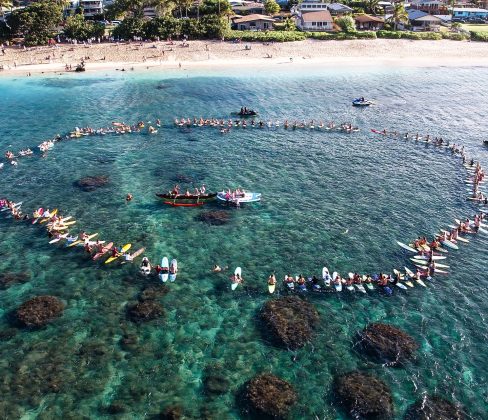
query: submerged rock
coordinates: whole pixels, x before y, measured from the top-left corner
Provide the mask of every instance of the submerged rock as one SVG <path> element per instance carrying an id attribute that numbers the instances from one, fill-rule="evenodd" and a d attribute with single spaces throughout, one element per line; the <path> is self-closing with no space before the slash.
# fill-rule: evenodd
<path id="1" fill-rule="evenodd" d="M 0 276 L 0 290 L 4 290 L 15 284 L 20 283 L 25 283 L 29 280 L 29 276 L 28 274 L 24 272 L 20 273 L 11 273 L 7 272 L 9 273 L 1 273 Z"/>
<path id="2" fill-rule="evenodd" d="M 128 307 L 128 314 L 131 320 L 135 322 L 143 322 L 152 320 L 158 318 L 162 317 L 164 314 L 164 310 L 161 304 L 153 300 L 143 300 L 145 301 L 138 302 Z"/>
<path id="3" fill-rule="evenodd" d="M 148 300 L 153 300 L 161 297 L 165 295 L 169 292 L 169 288 L 165 285 L 163 284 L 159 284 L 155 285 L 151 285 L 143 289 L 144 290 L 140 293 L 139 300 L 143 301 Z"/>
<path id="4" fill-rule="evenodd" d="M 183 418 L 183 411 L 181 407 L 179 406 L 168 406 L 164 411 L 159 414 L 159 419 L 164 420 L 178 420 Z"/>
<path id="5" fill-rule="evenodd" d="M 402 363 L 413 357 L 415 352 L 419 347 L 413 338 L 401 330 L 391 325 L 379 323 L 374 323 L 368 325 L 364 330 L 358 333 L 358 346 L 367 354 L 383 363 L 386 362 L 392 365 L 397 365 Z"/>
<path id="6" fill-rule="evenodd" d="M 218 210 L 214 211 L 206 211 L 199 214 L 196 218 L 198 220 L 208 224 L 217 226 L 227 224 L 230 220 L 230 216 L 228 212 L 223 210 Z"/>
<path id="7" fill-rule="evenodd" d="M 387 419 L 393 417 L 393 403 L 391 393 L 388 386 L 378 378 L 356 371 L 335 378 L 334 389 L 340 404 L 344 406 L 349 412 L 353 418 L 366 419 Z"/>
<path id="8" fill-rule="evenodd" d="M 267 326 L 269 331 L 276 339 L 280 345 L 290 349 L 296 349 L 305 345 L 311 338 L 313 330 L 319 319 L 317 311 L 314 306 L 296 296 L 289 296 L 279 299 L 269 300 L 262 309 L 261 316 Z"/>
<path id="9" fill-rule="evenodd" d="M 224 369 L 219 365 L 212 365 L 205 368 L 203 384 L 204 382 L 205 393 L 212 395 L 221 395 L 227 393 L 229 390 L 229 382 L 227 378 L 224 373 Z"/>
<path id="10" fill-rule="evenodd" d="M 64 309 L 64 304 L 57 298 L 53 296 L 37 296 L 23 303 L 16 311 L 16 317 L 21 324 L 28 327 L 36 327 L 44 325 L 51 321 L 53 319 L 61 315 Z"/>
<path id="11" fill-rule="evenodd" d="M 462 409 L 451 402 L 438 396 L 425 395 L 424 397 L 420 399 L 410 406 L 405 415 L 405 420 L 462 420 L 466 417 Z"/>
<path id="12" fill-rule="evenodd" d="M 83 178 L 82 178 L 75 182 L 74 185 L 84 191 L 93 191 L 99 188 L 104 186 L 109 183 L 109 176 L 88 176 Z"/>
<path id="13" fill-rule="evenodd" d="M 292 385 L 285 381 L 271 374 L 263 374 L 253 378 L 246 386 L 246 398 L 253 410 L 262 415 L 278 418 L 285 417 L 297 400 L 297 395 Z"/>

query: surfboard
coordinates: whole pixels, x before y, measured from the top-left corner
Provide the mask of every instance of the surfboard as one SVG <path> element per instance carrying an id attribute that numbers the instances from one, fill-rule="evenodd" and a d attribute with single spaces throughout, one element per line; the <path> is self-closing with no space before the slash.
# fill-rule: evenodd
<path id="1" fill-rule="evenodd" d="M 273 294 L 275 292 L 276 284 L 269 284 L 268 282 L 268 290 L 270 294 Z"/>
<path id="2" fill-rule="evenodd" d="M 234 276 L 240 275 L 238 276 L 241 277 L 241 267 L 237 267 L 234 272 Z M 231 285 L 231 289 L 234 290 L 237 288 L 240 283 L 233 282 Z"/>
<path id="3" fill-rule="evenodd" d="M 334 283 L 334 286 L 337 292 L 341 292 L 342 290 L 342 282 L 341 282 L 338 284 Z M 332 280 L 335 281 L 338 276 L 338 273 L 333 271 Z"/>
<path id="4" fill-rule="evenodd" d="M 422 255 L 419 254 L 419 255 L 414 256 L 415 259 L 428 260 L 432 258 L 433 261 L 448 259 L 446 258 L 448 257 L 444 256 L 435 255 L 431 257 L 430 256 Z"/>
<path id="5" fill-rule="evenodd" d="M 120 251 L 120 254 L 124 255 L 123 254 L 126 252 L 131 248 L 131 244 L 125 244 Z M 121 256 L 121 255 L 117 256 L 118 257 L 109 257 L 105 262 L 105 264 L 108 264 L 117 259 Z M 96 234 L 95 235 L 96 237 Z"/>
<path id="6" fill-rule="evenodd" d="M 396 241 L 399 246 L 411 252 L 412 252 L 416 253 L 417 251 L 417 250 L 399 241 Z"/>
<path id="7" fill-rule="evenodd" d="M 322 272 L 322 277 L 324 281 L 325 286 L 330 287 L 331 283 L 331 279 L 329 271 L 327 267 L 323 267 Z"/>
<path id="8" fill-rule="evenodd" d="M 92 260 L 96 260 L 103 256 L 106 253 L 113 247 L 114 243 L 112 242 L 110 242 L 110 243 L 103 247 L 101 251 L 95 254 L 92 258 Z"/>
<path id="9" fill-rule="evenodd" d="M 177 274 L 178 270 L 177 261 L 176 259 L 172 259 L 170 265 L 170 269 L 172 265 L 173 269 L 174 267 L 174 273 L 170 273 L 169 276 L 169 278 L 170 282 L 174 282 L 176 279 Z"/>
<path id="10" fill-rule="evenodd" d="M 162 258 L 161 266 L 163 270 L 159 273 L 159 277 L 162 282 L 167 282 L 169 275 L 169 264 L 167 256 Z"/>

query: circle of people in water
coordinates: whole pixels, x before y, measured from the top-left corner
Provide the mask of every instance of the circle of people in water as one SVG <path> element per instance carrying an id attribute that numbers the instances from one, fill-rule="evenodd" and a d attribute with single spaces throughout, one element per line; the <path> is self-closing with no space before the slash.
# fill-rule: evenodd
<path id="1" fill-rule="evenodd" d="M 393 294 L 395 287 L 405 290 L 417 286 L 428 287 L 424 280 L 432 281 L 436 275 L 448 275 L 449 265 L 445 264 L 449 253 L 469 243 L 468 236 L 479 233 L 488 234 L 488 226 L 483 222 L 486 216 L 485 211 L 480 211 L 472 218 L 456 219 L 432 238 L 419 237 L 410 243 L 396 242 L 402 249 L 413 254 L 408 261 L 412 268 L 405 266 L 403 270 L 394 269 L 393 273 L 363 274 L 350 272 L 343 275 L 324 266 L 321 275 L 306 276 L 287 273 L 282 279 L 282 291 L 295 293 L 300 292 L 357 291 L 364 293 L 378 291 L 387 295 Z M 140 272 L 145 275 L 155 274 L 162 282 L 175 281 L 178 273 L 178 263 L 176 258 L 169 260 L 165 255 L 159 264 L 152 264 L 144 253 L 146 249 L 142 247 L 130 254 L 132 244 L 116 245 L 98 238 L 98 233 L 89 233 L 83 230 L 76 234 L 71 233 L 77 221 L 71 216 L 62 216 L 58 210 L 39 207 L 30 214 L 23 212 L 21 203 L 4 197 L 0 202 L 0 211 L 15 220 L 45 226 L 51 245 L 63 243 L 66 248 L 81 247 L 95 262 L 105 256 L 104 264 L 118 262 L 122 264 L 131 263 L 141 256 Z M 437 137 L 403 134 L 393 131 L 371 129 L 371 133 L 388 138 L 398 138 L 443 148 L 460 158 L 469 177 L 464 181 L 471 193 L 466 199 L 483 206 L 488 205 L 488 197 L 482 189 L 485 182 L 485 172 L 478 161 L 467 158 L 464 147 Z M 219 192 L 208 192 L 205 185 L 183 192 L 179 185 L 175 185 L 169 192 L 155 194 L 166 204 L 175 207 L 199 207 L 215 199 L 227 205 L 238 207 L 242 204 L 260 202 L 262 193 L 247 191 L 241 188 L 224 190 Z M 52 139 L 44 141 L 36 147 L 44 156 L 59 142 L 91 136 L 117 135 L 145 132 L 156 135 L 158 131 L 150 122 L 140 122 L 133 125 L 113 121 L 111 126 L 106 128 L 77 127 L 67 135 L 57 135 Z M 176 127 L 207 126 L 220 128 L 221 132 L 228 132 L 231 128 L 252 126 L 262 128 L 281 127 L 281 122 L 255 122 L 256 112 L 243 107 L 237 115 L 242 119 L 234 120 L 194 118 L 175 118 L 174 123 Z M 295 121 L 291 124 L 285 119 L 283 128 L 335 129 L 348 133 L 356 132 L 360 129 L 347 122 L 336 127 L 334 122 L 326 124 L 312 120 L 308 123 Z M 5 152 L 6 161 L 16 168 L 19 158 L 29 157 L 35 154 L 29 147 L 16 153 L 10 150 Z M 242 268 L 238 266 L 229 278 L 232 291 L 244 282 Z M 268 292 L 274 294 L 279 282 L 273 272 L 267 279 Z M 226 271 L 228 267 L 214 266 L 211 270 L 216 273 Z M 132 201 L 133 195 L 128 193 L 125 201 Z M 155 127 L 161 127 L 161 121 L 156 118 Z M 244 118 L 253 117 L 250 123 Z M 0 169 L 4 169 L 4 163 L 0 163 Z"/>

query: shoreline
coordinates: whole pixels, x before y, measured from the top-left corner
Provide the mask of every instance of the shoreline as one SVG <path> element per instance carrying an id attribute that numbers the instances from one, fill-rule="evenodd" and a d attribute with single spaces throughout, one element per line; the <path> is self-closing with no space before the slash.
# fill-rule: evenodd
<path id="1" fill-rule="evenodd" d="M 7 48 L 6 54 L 0 57 L 0 64 L 5 68 L 0 72 L 0 76 L 10 76 L 34 74 L 72 73 L 74 70 L 67 71 L 65 67 L 71 65 L 73 69 L 84 59 L 87 73 L 111 70 L 161 70 L 175 69 L 190 70 L 238 67 L 264 68 L 283 65 L 292 66 L 314 66 L 329 67 L 338 66 L 411 68 L 416 67 L 470 67 L 474 66 L 488 67 L 488 43 L 443 40 L 439 41 L 421 41 L 378 39 L 372 40 L 330 41 L 310 40 L 282 43 L 238 43 L 214 41 L 190 41 L 189 47 L 183 47 L 181 43 L 156 42 L 142 43 L 115 43 L 84 45 L 68 45 L 62 44 L 55 47 L 35 47 L 27 49 Z"/>

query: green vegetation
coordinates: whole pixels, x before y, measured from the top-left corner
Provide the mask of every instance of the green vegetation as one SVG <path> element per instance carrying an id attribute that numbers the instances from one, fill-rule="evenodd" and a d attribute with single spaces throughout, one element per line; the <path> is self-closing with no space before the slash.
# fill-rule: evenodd
<path id="1" fill-rule="evenodd" d="M 470 32 L 471 38 L 471 40 L 475 41 L 488 42 L 488 32 L 480 32 L 472 31 Z"/>
<path id="2" fill-rule="evenodd" d="M 400 39 L 425 40 L 439 40 L 443 39 L 443 35 L 441 33 L 429 32 L 420 32 L 398 31 L 389 31 L 381 30 L 376 32 L 377 38 Z"/>
<path id="3" fill-rule="evenodd" d="M 227 32 L 225 36 L 225 40 L 241 40 L 247 42 L 259 41 L 260 42 L 279 42 L 300 41 L 305 40 L 307 36 L 305 32 L 279 31 L 260 32 L 242 31 L 237 31 L 233 30 Z"/>
<path id="4" fill-rule="evenodd" d="M 57 33 L 56 28 L 58 24 L 62 21 L 62 7 L 54 2 L 42 1 L 37 3 L 33 3 L 25 8 L 13 11 L 7 18 L 7 23 L 2 31 L 5 38 L 23 37 L 25 45 L 30 46 L 47 44 L 49 39 L 53 37 Z"/>
<path id="5" fill-rule="evenodd" d="M 307 35 L 309 38 L 321 40 L 343 40 L 366 39 L 376 39 L 377 37 L 375 32 L 365 31 L 363 32 L 353 32 L 349 33 L 339 32 L 335 33 L 321 32 L 307 32 Z"/>
<path id="6" fill-rule="evenodd" d="M 274 15 L 280 12 L 280 7 L 276 1 L 274 0 L 266 0 L 264 3 L 264 7 L 266 14 L 270 15 Z"/>
<path id="7" fill-rule="evenodd" d="M 463 29 L 470 32 L 488 32 L 488 25 L 484 24 L 478 24 L 480 25 L 474 24 L 462 24 L 461 27 Z"/>
<path id="8" fill-rule="evenodd" d="M 335 23 L 339 26 L 342 31 L 346 33 L 351 33 L 356 32 L 355 22 L 353 18 L 350 16 L 343 16 L 336 19 L 335 18 Z"/>
<path id="9" fill-rule="evenodd" d="M 67 38 L 71 39 L 75 39 L 81 41 L 87 40 L 91 38 L 100 38 L 104 36 L 105 31 L 105 27 L 101 22 L 87 21 L 85 20 L 82 14 L 77 15 L 68 17 L 65 24 L 64 29 L 64 33 Z"/>

